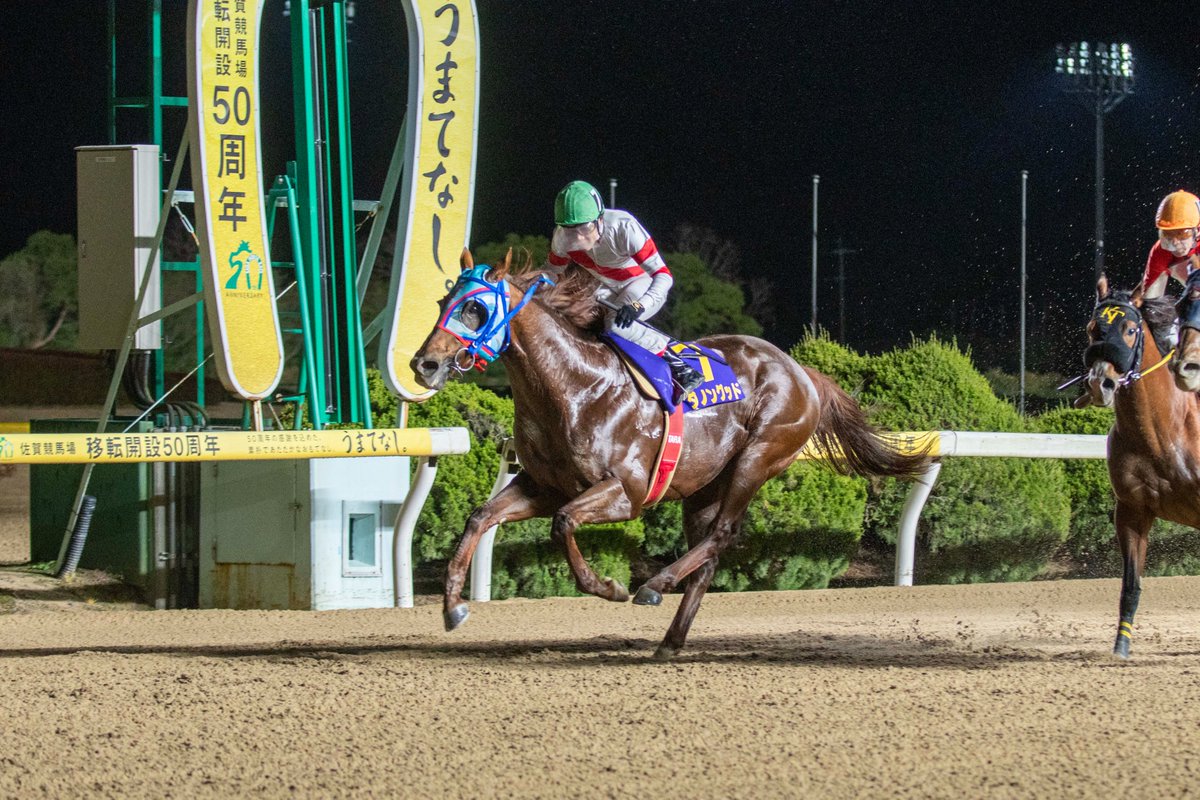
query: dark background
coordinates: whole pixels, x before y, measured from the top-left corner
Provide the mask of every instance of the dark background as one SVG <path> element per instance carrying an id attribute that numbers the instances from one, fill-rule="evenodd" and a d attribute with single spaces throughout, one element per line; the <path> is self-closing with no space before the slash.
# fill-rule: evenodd
<path id="1" fill-rule="evenodd" d="M 617 205 L 635 212 L 667 250 L 680 223 L 700 224 L 738 245 L 745 277 L 773 280 L 776 316 L 766 335 L 784 347 L 797 339 L 809 318 L 812 174 L 820 174 L 820 319 L 836 327 L 835 261 L 829 252 L 839 239 L 858 252 L 847 257 L 847 339 L 854 347 L 877 350 L 930 331 L 959 337 L 985 365 L 1015 366 L 1020 246 L 1020 170 L 1029 169 L 1030 366 L 1065 371 L 1075 369 L 1093 283 L 1093 115 L 1059 90 L 1053 70 L 1054 43 L 1081 40 L 1130 42 L 1136 57 L 1137 91 L 1105 120 L 1108 272 L 1121 285 L 1137 281 L 1154 236 L 1153 211 L 1162 194 L 1181 187 L 1197 190 L 1197 40 L 1186 9 L 1168 4 L 1034 3 L 754 2 L 545 2 L 541 0 L 477 0 L 483 50 L 478 172 L 472 239 L 479 244 L 512 232 L 549 234 L 554 193 L 569 179 L 586 178 L 608 196 L 608 178 L 618 178 Z M 0 39 L 0 88 L 4 104 L 0 198 L 0 254 L 16 251 L 37 228 L 74 233 L 74 146 L 105 142 L 106 37 L 103 1 L 5 4 Z M 406 33 L 399 3 L 357 0 L 350 36 L 357 197 L 378 197 L 406 97 Z M 264 13 L 264 109 L 268 175 L 280 172 L 292 146 L 289 60 L 282 0 L 269 0 Z M 118 2 L 124 49 L 118 94 L 140 93 L 144 0 Z M 165 0 L 165 92 L 183 94 L 185 3 Z M 184 113 L 168 110 L 168 152 L 176 147 Z M 137 141 L 142 118 L 122 115 L 122 141 Z"/>

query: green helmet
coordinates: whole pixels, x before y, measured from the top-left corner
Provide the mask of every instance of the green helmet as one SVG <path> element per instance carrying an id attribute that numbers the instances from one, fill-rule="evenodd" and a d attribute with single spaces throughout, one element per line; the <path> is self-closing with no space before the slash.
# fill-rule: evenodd
<path id="1" fill-rule="evenodd" d="M 591 222 L 599 218 L 604 209 L 601 197 L 597 190 L 586 182 L 576 180 L 566 185 L 558 194 L 555 200 L 554 209 L 555 225 L 572 226 Z"/>

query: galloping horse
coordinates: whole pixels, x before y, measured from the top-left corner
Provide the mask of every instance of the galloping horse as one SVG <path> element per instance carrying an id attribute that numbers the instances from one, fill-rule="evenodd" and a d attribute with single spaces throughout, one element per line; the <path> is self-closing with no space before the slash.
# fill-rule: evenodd
<path id="1" fill-rule="evenodd" d="M 443 608 L 446 630 L 457 628 L 469 615 L 461 594 L 471 557 L 483 533 L 492 525 L 534 517 L 552 517 L 551 538 L 562 545 L 579 590 L 613 601 L 627 601 L 629 592 L 618 581 L 598 578 L 584 559 L 573 536 L 579 524 L 627 521 L 641 514 L 663 431 L 663 414 L 656 402 L 642 397 L 615 352 L 600 337 L 604 315 L 594 295 L 595 283 L 585 272 L 572 267 L 555 285 L 545 273 L 510 274 L 512 251 L 496 267 L 476 266 L 464 250 L 460 278 L 441 302 L 441 319 L 410 363 L 419 383 L 436 390 L 452 375 L 499 356 L 506 366 L 515 406 L 514 438 L 522 469 L 509 486 L 473 512 L 447 569 Z M 904 454 L 878 437 L 853 399 L 824 375 L 801 366 L 770 343 L 753 337 L 726 335 L 706 338 L 702 344 L 722 354 L 741 382 L 747 399 L 689 413 L 678 467 L 665 499 L 683 501 L 685 534 L 691 550 L 641 587 L 634 602 L 652 605 L 684 578 L 689 579 L 679 609 L 656 655 L 669 658 L 681 649 L 701 600 L 715 572 L 719 555 L 738 534 L 748 504 L 764 482 L 783 471 L 811 439 L 833 467 L 846 474 L 909 477 L 921 473 L 928 459 L 922 454 Z"/>
<path id="2" fill-rule="evenodd" d="M 1115 527 L 1124 564 L 1118 629 L 1113 654 L 1129 658 L 1134 616 L 1139 602 L 1149 529 L 1156 517 L 1193 527 L 1200 527 L 1200 401 L 1192 391 L 1178 391 L 1168 370 L 1161 369 L 1171 357 L 1175 311 L 1169 298 L 1144 299 L 1140 285 L 1134 292 L 1111 291 L 1103 275 L 1097 285 L 1097 302 L 1087 329 L 1090 343 L 1085 353 L 1088 393 L 1093 404 L 1115 407 L 1115 421 L 1108 438 L 1108 467 L 1115 498 Z"/>

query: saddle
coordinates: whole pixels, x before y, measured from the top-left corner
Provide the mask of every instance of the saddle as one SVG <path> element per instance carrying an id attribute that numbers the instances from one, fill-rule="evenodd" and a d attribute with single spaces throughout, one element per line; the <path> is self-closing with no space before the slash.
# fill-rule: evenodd
<path id="1" fill-rule="evenodd" d="M 684 413 L 742 399 L 745 395 L 732 369 L 718 352 L 694 343 L 680 343 L 672 349 L 705 377 L 705 383 L 684 397 L 672 380 L 669 367 L 659 356 L 619 337 L 606 334 L 601 337 L 615 351 L 641 393 L 647 398 L 658 402 L 663 411 L 664 435 L 651 477 L 650 486 L 643 504 L 648 506 L 660 500 L 670 486 L 682 450 Z"/>
<path id="2" fill-rule="evenodd" d="M 691 341 L 677 344 L 671 348 L 705 378 L 704 383 L 692 393 L 682 396 L 672 379 L 669 367 L 658 355 L 620 337 L 604 334 L 601 338 L 614 349 L 644 395 L 659 402 L 667 413 L 673 413 L 681 405 L 684 413 L 743 399 L 745 394 L 736 376 L 721 354 Z"/>

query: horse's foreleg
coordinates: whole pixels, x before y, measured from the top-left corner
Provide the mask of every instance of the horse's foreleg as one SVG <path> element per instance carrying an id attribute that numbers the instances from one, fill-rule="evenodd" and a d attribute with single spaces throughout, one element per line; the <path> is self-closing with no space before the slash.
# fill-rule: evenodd
<path id="1" fill-rule="evenodd" d="M 747 466 L 747 458 L 741 458 L 727 467 L 720 479 L 729 482 L 720 488 L 722 494 L 716 514 L 703 539 L 696 543 L 689 540 L 690 549 L 679 559 L 663 569 L 640 587 L 632 602 L 642 605 L 657 605 L 661 603 L 663 593 L 670 591 L 681 581 L 708 562 L 713 561 L 735 540 L 749 502 L 765 480 L 749 479 L 740 476 L 764 474 L 760 468 Z"/>
<path id="2" fill-rule="evenodd" d="M 1120 658 L 1129 659 L 1133 621 L 1139 603 L 1141 587 L 1141 578 L 1145 563 L 1148 533 L 1154 518 L 1153 514 L 1141 508 L 1135 508 L 1117 499 L 1115 511 L 1116 531 L 1123 558 L 1123 575 L 1120 599 L 1120 614 L 1118 630 L 1113 651 Z"/>
<path id="3" fill-rule="evenodd" d="M 655 658 L 662 660 L 670 659 L 682 650 L 687 636 L 703 598 L 715 573 L 718 561 L 715 557 L 706 562 L 687 578 L 687 584 L 680 604 L 664 639 L 655 652 Z"/>
<path id="4" fill-rule="evenodd" d="M 790 427 L 766 426 L 756 434 L 759 440 L 729 462 L 718 477 L 704 491 L 710 497 L 719 497 L 718 509 L 705 537 L 698 544 L 691 542 L 690 550 L 674 563 L 666 567 L 640 587 L 634 598 L 634 604 L 653 605 L 661 604 L 661 594 L 674 588 L 679 582 L 709 561 L 717 558 L 736 538 L 747 507 L 761 486 L 768 480 L 783 471 L 791 462 L 803 439 L 797 440 L 789 434 Z"/>
<path id="5" fill-rule="evenodd" d="M 663 640 L 654 655 L 659 659 L 669 659 L 682 650 L 700 604 L 715 573 L 718 561 L 714 558 L 706 562 L 695 572 L 688 577 L 685 591 L 675 616 Z M 691 496 L 683 501 L 684 513 L 683 525 L 688 545 L 694 546 L 705 538 L 719 509 L 719 502 L 700 494 Z"/>
<path id="6" fill-rule="evenodd" d="M 634 510 L 621 482 L 615 478 L 611 478 L 591 487 L 554 513 L 551 531 L 552 539 L 563 546 L 578 588 L 582 592 L 595 595 L 614 602 L 623 602 L 629 599 L 628 590 L 618 581 L 609 577 L 602 579 L 598 577 L 584 558 L 575 539 L 575 530 L 580 524 L 618 522 L 630 519 L 634 516 Z"/>
<path id="7" fill-rule="evenodd" d="M 547 496 L 523 471 L 517 475 L 508 486 L 473 512 L 468 519 L 456 550 L 447 567 L 444 591 L 444 623 L 447 631 L 455 629 L 466 620 L 470 609 L 461 596 L 470 562 L 483 534 L 494 525 L 536 517 L 548 517 L 562 500 L 558 496 Z"/>

